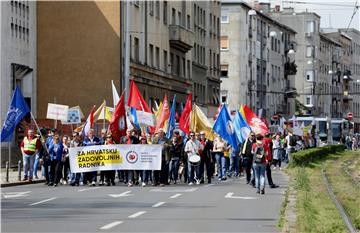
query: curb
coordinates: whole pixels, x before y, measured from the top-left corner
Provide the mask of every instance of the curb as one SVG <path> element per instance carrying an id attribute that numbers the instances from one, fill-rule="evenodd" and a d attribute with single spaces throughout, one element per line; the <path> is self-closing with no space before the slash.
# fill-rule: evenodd
<path id="1" fill-rule="evenodd" d="M 39 183 L 43 183 L 46 181 L 43 179 L 39 180 L 33 180 L 31 183 L 27 181 L 21 181 L 13 182 L 5 183 L 1 183 L 0 186 L 1 188 L 10 187 L 16 186 L 27 185 L 35 184 Z"/>

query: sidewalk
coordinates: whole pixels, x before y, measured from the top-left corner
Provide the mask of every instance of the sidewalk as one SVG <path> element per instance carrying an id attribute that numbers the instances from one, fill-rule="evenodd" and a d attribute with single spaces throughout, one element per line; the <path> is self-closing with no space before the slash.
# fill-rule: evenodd
<path id="1" fill-rule="evenodd" d="M 19 182 L 18 175 L 18 171 L 13 169 L 9 169 L 9 182 L 6 181 L 6 170 L 7 169 L 3 168 L 1 170 L 1 187 L 7 187 L 21 185 L 25 185 L 35 183 L 40 183 L 45 182 L 45 179 L 42 178 L 38 179 L 32 179 L 34 180 L 30 183 L 29 181 L 22 181 L 24 174 L 23 169 L 21 169 L 21 179 Z M 41 177 L 41 171 L 38 171 L 38 176 Z"/>

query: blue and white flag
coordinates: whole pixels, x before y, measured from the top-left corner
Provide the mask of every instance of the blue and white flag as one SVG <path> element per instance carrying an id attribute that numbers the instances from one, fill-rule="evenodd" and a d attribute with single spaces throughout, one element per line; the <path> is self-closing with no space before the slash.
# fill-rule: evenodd
<path id="1" fill-rule="evenodd" d="M 168 127 L 166 135 L 167 138 L 171 138 L 173 133 L 173 129 L 174 130 L 176 126 L 175 115 L 176 111 L 175 113 L 176 107 L 176 95 L 174 95 L 171 109 L 170 114 L 169 120 L 168 123 Z"/>
<path id="2" fill-rule="evenodd" d="M 244 143 L 244 142 L 249 136 L 251 132 L 251 129 L 239 111 L 237 111 L 235 116 L 233 120 L 234 124 L 235 131 L 237 138 L 240 143 Z"/>
<path id="3" fill-rule="evenodd" d="M 232 122 L 229 114 L 226 108 L 226 104 L 225 103 L 222 107 L 220 112 L 213 127 L 213 129 L 220 137 L 226 141 L 236 150 L 238 150 L 238 145 L 234 126 Z"/>
<path id="4" fill-rule="evenodd" d="M 17 125 L 30 110 L 26 102 L 25 101 L 20 89 L 17 86 L 13 95 L 12 100 L 7 113 L 3 126 L 1 133 L 1 142 L 8 142 L 12 140 L 12 136 L 15 128 Z"/>
<path id="5" fill-rule="evenodd" d="M 130 110 L 130 112 L 132 120 L 130 120 L 139 130 L 140 128 L 140 127 L 137 116 L 137 112 L 136 108 L 131 107 Z"/>

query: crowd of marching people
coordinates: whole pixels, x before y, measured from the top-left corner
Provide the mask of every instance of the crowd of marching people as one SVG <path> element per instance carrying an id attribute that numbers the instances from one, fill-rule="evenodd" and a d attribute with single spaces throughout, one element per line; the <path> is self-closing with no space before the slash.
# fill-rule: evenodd
<path id="1" fill-rule="evenodd" d="M 98 138 L 92 128 L 85 138 L 75 131 L 71 136 L 65 135 L 61 137 L 55 129 L 47 131 L 46 138 L 36 136 L 34 130 L 29 129 L 21 145 L 24 161 L 24 181 L 28 180 L 39 179 L 38 170 L 41 170 L 41 174 L 46 180 L 46 185 L 55 186 L 68 184 L 74 186 L 86 185 L 97 186 L 107 186 L 116 185 L 115 181 L 126 184 L 130 187 L 135 185 L 148 186 L 146 185 L 163 186 L 182 182 L 189 185 L 209 183 L 215 178 L 219 181 L 227 180 L 227 178 L 245 176 L 246 182 L 256 188 L 257 193 L 265 194 L 265 175 L 270 188 L 279 187 L 272 181 L 271 169 L 280 169 L 283 161 L 288 162 L 292 152 L 297 150 L 298 140 L 291 132 L 285 137 L 280 134 L 273 134 L 267 133 L 263 136 L 252 132 L 242 145 L 236 150 L 218 136 L 212 141 L 206 138 L 205 132 L 191 132 L 187 135 L 183 135 L 181 131 L 174 130 L 172 138 L 166 138 L 164 130 L 160 129 L 152 136 L 143 134 L 135 129 L 126 131 L 126 136 L 121 138 L 121 144 L 163 144 L 161 170 L 126 170 L 74 173 L 70 170 L 69 153 L 69 148 L 85 146 L 115 144 L 111 134 L 108 134 L 106 130 L 101 130 L 101 134 Z"/>

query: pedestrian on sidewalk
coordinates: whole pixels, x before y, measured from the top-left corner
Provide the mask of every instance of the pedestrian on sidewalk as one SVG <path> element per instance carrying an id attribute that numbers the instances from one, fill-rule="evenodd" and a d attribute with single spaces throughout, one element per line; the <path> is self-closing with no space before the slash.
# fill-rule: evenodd
<path id="1" fill-rule="evenodd" d="M 263 141 L 263 136 L 259 134 L 257 135 L 256 136 L 256 143 L 253 144 L 252 148 L 253 160 L 253 164 L 255 179 L 255 186 L 257 190 L 256 192 L 258 193 L 265 194 L 265 173 L 266 167 L 268 162 L 267 159 L 269 156 L 270 151 L 268 147 Z"/>
<path id="2" fill-rule="evenodd" d="M 276 168 L 278 164 L 281 171 L 281 159 L 282 155 L 283 147 L 280 136 L 278 133 L 275 137 L 275 139 L 273 141 L 273 159 L 272 163 L 274 167 L 274 171 Z"/>
<path id="3" fill-rule="evenodd" d="M 34 130 L 30 129 L 28 129 L 27 135 L 22 141 L 21 145 L 20 145 L 23 158 L 24 176 L 23 181 L 29 180 L 29 182 L 31 182 L 33 178 L 34 168 L 34 163 L 36 154 L 38 153 L 41 147 L 41 144 L 39 139 L 35 137 L 34 132 Z"/>

